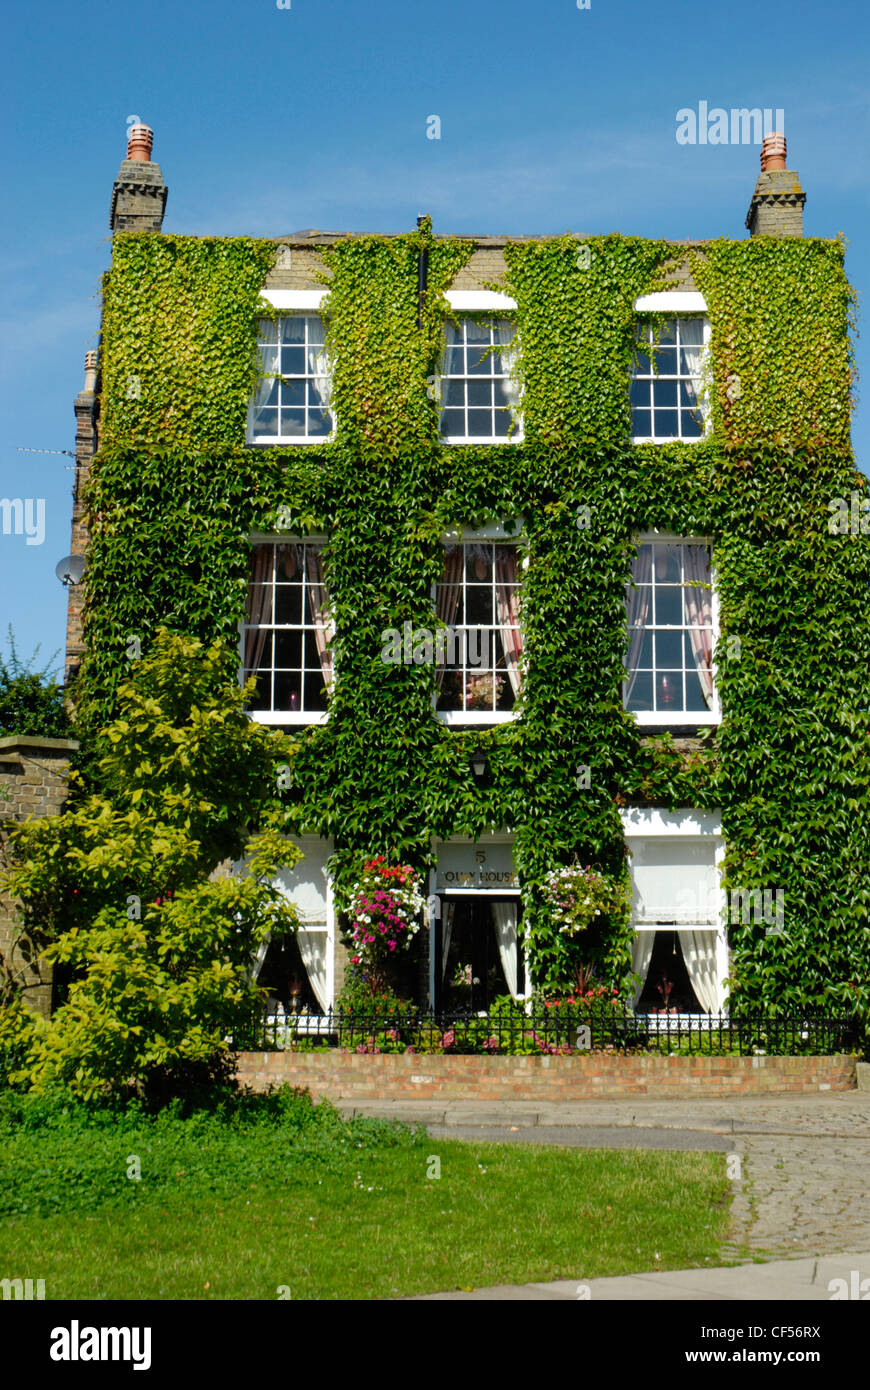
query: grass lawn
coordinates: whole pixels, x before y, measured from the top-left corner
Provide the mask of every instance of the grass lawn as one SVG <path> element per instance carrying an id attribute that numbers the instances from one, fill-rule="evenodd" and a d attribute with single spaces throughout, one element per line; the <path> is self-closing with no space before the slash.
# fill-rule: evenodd
<path id="1" fill-rule="evenodd" d="M 593 1277 L 715 1263 L 727 1223 L 729 1187 L 722 1154 L 562 1149 L 431 1140 L 421 1131 L 380 1121 L 343 1121 L 326 1107 L 322 1125 L 245 1125 L 175 1120 L 161 1125 L 133 1117 L 69 1131 L 59 1126 L 0 1128 L 0 1194 L 7 1193 L 0 1233 L 0 1277 L 44 1278 L 47 1299 L 277 1299 L 344 1299 L 377 1298 L 534 1280 Z M 127 1178 L 128 1156 L 136 1153 L 142 1165 L 142 1180 Z M 440 1177 L 430 1177 L 433 1154 L 440 1159 Z"/>

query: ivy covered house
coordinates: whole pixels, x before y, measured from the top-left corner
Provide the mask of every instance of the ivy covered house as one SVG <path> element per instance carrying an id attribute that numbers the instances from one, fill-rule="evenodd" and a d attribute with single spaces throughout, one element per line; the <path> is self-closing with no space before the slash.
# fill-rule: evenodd
<path id="1" fill-rule="evenodd" d="M 251 716 L 294 736 L 279 793 L 306 860 L 285 880 L 305 919 L 298 939 L 272 943 L 261 978 L 279 998 L 298 988 L 311 1012 L 329 1008 L 348 981 L 348 894 L 373 856 L 417 869 L 427 912 L 395 982 L 433 1006 L 485 1008 L 494 996 L 565 992 L 589 969 L 640 1007 L 715 1013 L 735 1000 L 780 1008 L 870 1003 L 868 786 L 870 502 L 850 451 L 850 306 L 842 241 L 803 237 L 803 194 L 780 137 L 767 137 L 743 236 L 699 243 L 604 235 L 443 237 L 425 217 L 404 235 L 359 236 L 309 231 L 267 240 L 164 234 L 166 191 L 147 128 L 136 128 L 112 196 L 113 260 L 105 280 L 100 352 L 77 403 L 79 442 L 73 550 L 88 555 L 85 584 L 71 591 L 68 655 L 83 719 L 108 716 L 135 637 L 144 648 L 159 625 L 238 644 L 239 676 L 256 680 Z M 557 870 L 573 865 L 614 886 L 613 908 L 577 936 L 559 930 Z"/>

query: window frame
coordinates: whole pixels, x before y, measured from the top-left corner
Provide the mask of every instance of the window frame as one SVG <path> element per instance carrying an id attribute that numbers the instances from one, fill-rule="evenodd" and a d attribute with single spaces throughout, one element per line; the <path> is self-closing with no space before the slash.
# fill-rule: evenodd
<path id="1" fill-rule="evenodd" d="M 623 684 L 623 707 L 640 727 L 715 727 L 721 724 L 723 716 L 717 681 L 718 669 L 714 654 L 720 638 L 720 619 L 715 552 L 712 540 L 708 537 L 679 535 L 665 532 L 641 532 L 633 538 L 633 545 L 656 544 L 704 545 L 710 550 L 711 618 L 713 659 L 711 665 L 713 684 L 713 708 L 705 711 L 641 711 L 629 710 L 625 703 L 625 680 Z M 626 602 L 626 643 L 630 644 L 628 624 L 628 606 Z M 625 666 L 628 671 L 627 655 Z"/>
<path id="2" fill-rule="evenodd" d="M 319 319 L 326 335 L 326 324 L 322 308 L 329 292 L 325 290 L 262 290 L 259 297 L 269 309 L 276 311 L 275 320 L 278 324 L 284 318 L 299 317 L 307 319 Z M 336 438 L 337 424 L 334 409 L 328 407 L 332 427 L 328 434 L 313 436 L 254 435 L 254 394 L 248 404 L 246 420 L 246 446 L 255 448 L 296 447 L 322 447 Z M 324 348 L 323 359 L 326 369 L 322 374 L 327 383 L 328 394 L 331 399 L 333 364 Z M 307 373 L 293 379 L 307 382 L 315 378 Z M 272 319 L 272 314 L 259 311 L 255 317 Z M 280 371 L 273 379 L 281 377 Z"/>
<path id="3" fill-rule="evenodd" d="M 519 350 L 519 330 L 516 301 L 508 295 L 487 291 L 447 291 L 445 296 L 451 309 L 450 318 L 460 324 L 470 320 L 492 328 L 496 319 L 506 320 L 514 325 L 514 334 L 511 345 L 514 351 Z M 488 380 L 505 380 L 513 382 L 519 394 L 517 407 L 511 407 L 512 420 L 509 432 L 506 436 L 474 436 L 441 434 L 440 413 L 448 408 L 443 401 L 443 383 L 453 381 L 469 382 L 474 379 L 466 375 L 447 375 L 443 372 L 448 344 L 445 340 L 434 381 L 434 397 L 439 409 L 439 441 L 446 446 L 484 446 L 521 444 L 524 438 L 521 385 L 506 371 L 499 377 L 482 378 Z M 467 412 L 467 393 L 462 409 Z"/>
<path id="4" fill-rule="evenodd" d="M 713 426 L 707 381 L 711 350 L 712 328 L 706 303 L 702 295 L 694 291 L 667 291 L 639 297 L 634 304 L 637 325 L 674 320 L 700 319 L 702 323 L 702 341 L 700 359 L 698 407 L 703 421 L 703 431 L 695 438 L 675 436 L 635 435 L 632 429 L 631 445 L 652 444 L 657 446 L 672 444 L 696 445 L 710 438 Z M 633 362 L 628 387 L 637 379 Z M 679 382 L 680 378 L 676 375 L 673 379 Z M 653 410 L 651 423 L 655 423 Z"/>
<path id="5" fill-rule="evenodd" d="M 321 725 L 328 721 L 329 709 L 318 711 L 278 711 L 252 708 L 246 711 L 250 719 L 257 723 L 273 727 Z M 254 533 L 247 538 L 252 552 L 256 545 L 326 545 L 329 538 L 324 534 L 299 535 Z M 245 649 L 246 631 L 259 625 L 248 624 L 244 619 L 239 624 L 239 684 L 243 688 L 245 680 Z M 305 634 L 314 631 L 316 625 L 304 623 L 300 625 L 267 623 L 268 630 L 299 630 L 302 634 L 303 662 Z M 274 676 L 275 669 L 272 665 L 269 672 Z M 333 673 L 335 668 L 333 659 Z"/>
<path id="6" fill-rule="evenodd" d="M 445 551 L 447 546 L 460 544 L 464 546 L 477 544 L 514 545 L 518 554 L 518 573 L 517 588 L 521 591 L 526 566 L 524 555 L 526 540 L 522 518 L 518 518 L 516 532 L 509 532 L 504 523 L 494 523 L 476 530 L 465 528 L 447 531 L 441 535 L 441 544 Z M 489 726 L 511 722 L 517 717 L 516 704 L 509 710 L 441 710 L 437 708 L 439 693 L 437 689 L 432 693 L 432 708 L 436 718 L 447 727 Z M 433 615 L 437 624 L 437 588 L 440 580 L 432 584 L 431 597 Z M 515 702 L 519 699 L 522 692 L 522 687 L 515 697 Z M 479 625 L 462 624 L 462 628 Z M 522 621 L 517 624 L 522 634 Z M 463 567 L 463 590 L 465 584 Z"/>
<path id="7" fill-rule="evenodd" d="M 666 838 L 710 845 L 712 849 L 713 867 L 718 878 L 717 909 L 715 916 L 717 980 L 719 1014 L 728 1014 L 728 995 L 727 982 L 730 972 L 728 933 L 728 898 L 724 883 L 726 844 L 720 810 L 705 811 L 695 808 L 671 811 L 655 807 L 628 806 L 619 810 L 623 833 L 629 852 L 633 840 L 646 841 Z M 673 923 L 651 922 L 635 915 L 634 905 L 635 885 L 632 860 L 633 855 L 629 853 L 629 873 L 632 890 L 631 925 L 634 938 L 642 932 L 678 931 L 688 929 L 715 930 L 712 922 L 691 922 L 687 920 Z M 677 1019 L 706 1019 L 708 1015 L 680 1014 Z"/>

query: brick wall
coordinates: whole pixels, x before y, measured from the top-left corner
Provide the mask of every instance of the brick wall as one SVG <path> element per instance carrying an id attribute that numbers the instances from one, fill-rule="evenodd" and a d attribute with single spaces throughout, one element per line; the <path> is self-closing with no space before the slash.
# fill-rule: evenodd
<path id="1" fill-rule="evenodd" d="M 332 1050 L 321 1054 L 284 1052 L 239 1054 L 239 1081 L 257 1090 L 284 1083 L 309 1088 L 315 1097 L 397 1100 L 421 1099 L 569 1101 L 626 1096 L 684 1097 L 688 1094 L 719 1096 L 742 1094 L 814 1093 L 826 1090 L 850 1090 L 856 1087 L 856 1060 L 843 1056 L 811 1058 L 749 1057 L 620 1056 L 597 1053 L 568 1057 L 523 1057 L 360 1055 Z"/>
<path id="2" fill-rule="evenodd" d="M 70 755 L 79 745 L 74 740 L 13 736 L 0 738 L 0 788 L 4 796 L 0 803 L 0 833 L 10 821 L 21 822 L 33 817 L 51 816 L 59 812 L 66 796 L 66 778 Z M 0 894 L 0 953 L 14 970 L 21 973 L 25 1001 L 38 1012 L 49 1013 L 51 998 L 51 970 L 30 963 L 26 942 L 18 940 L 15 901 Z"/>

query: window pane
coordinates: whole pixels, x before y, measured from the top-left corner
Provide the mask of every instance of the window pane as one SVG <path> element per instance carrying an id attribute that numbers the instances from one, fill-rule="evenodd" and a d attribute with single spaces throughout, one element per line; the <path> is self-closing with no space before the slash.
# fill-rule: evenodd
<path id="1" fill-rule="evenodd" d="M 706 712 L 708 707 L 703 695 L 699 678 L 696 669 L 688 669 L 686 676 L 686 709 L 695 712 Z"/>
<path id="2" fill-rule="evenodd" d="M 445 406 L 461 407 L 465 405 L 466 391 L 466 381 L 462 379 L 449 379 L 442 388 L 442 400 Z"/>
<path id="3" fill-rule="evenodd" d="M 304 409 L 281 410 L 281 435 L 286 436 L 296 436 L 304 434 L 304 427 L 305 414 Z"/>
<path id="4" fill-rule="evenodd" d="M 492 405 L 492 384 L 488 381 L 469 381 L 468 386 L 468 404 L 475 407 L 488 406 Z"/>
<path id="5" fill-rule="evenodd" d="M 249 585 L 246 601 L 246 616 L 248 621 L 254 624 L 269 623 L 271 619 L 272 599 L 272 591 L 270 585 Z"/>
<path id="6" fill-rule="evenodd" d="M 677 404 L 677 387 L 678 383 L 674 380 L 667 381 L 656 379 L 652 382 L 653 404 L 657 410 L 666 409 L 674 409 Z"/>
<path id="7" fill-rule="evenodd" d="M 655 373 L 660 376 L 672 376 L 676 374 L 677 358 L 676 348 L 656 346 L 654 356 Z"/>
<path id="8" fill-rule="evenodd" d="M 680 547 L 675 545 L 655 544 L 653 550 L 654 577 L 656 583 L 679 583 L 681 579 L 680 558 Z"/>
<path id="9" fill-rule="evenodd" d="M 677 710 L 683 707 L 682 692 L 682 676 L 678 673 L 669 672 L 665 674 L 656 674 L 656 709 L 662 711 Z"/>
<path id="10" fill-rule="evenodd" d="M 287 376 L 305 374 L 305 350 L 300 347 L 281 347 L 281 374 Z"/>
<path id="11" fill-rule="evenodd" d="M 320 437 L 327 436 L 331 430 L 331 416 L 326 412 L 317 411 L 319 412 L 309 412 L 308 429 L 309 435 Z"/>
<path id="12" fill-rule="evenodd" d="M 301 692 L 301 672 L 282 671 L 275 674 L 275 710 L 283 712 L 287 711 L 292 712 L 298 711 L 302 709 Z"/>
<path id="13" fill-rule="evenodd" d="M 464 375 L 464 350 L 462 346 L 448 347 L 445 354 L 444 374 L 449 375 Z"/>
<path id="14" fill-rule="evenodd" d="M 281 319 L 281 341 L 285 344 L 303 344 L 305 340 L 305 322 L 304 317 L 296 316 L 291 316 Z"/>
<path id="15" fill-rule="evenodd" d="M 630 685 L 630 694 L 627 700 L 627 709 L 634 711 L 652 710 L 652 673 L 639 672 Z"/>
<path id="16" fill-rule="evenodd" d="M 639 438 L 647 438 L 651 436 L 651 410 L 647 409 L 639 409 L 635 408 L 632 412 L 632 435 Z"/>
<path id="17" fill-rule="evenodd" d="M 264 344 L 278 344 L 278 326 L 277 322 L 269 319 L 260 319 L 258 322 L 258 341 Z"/>
<path id="18" fill-rule="evenodd" d="M 655 410 L 655 418 L 654 433 L 657 438 L 676 438 L 678 434 L 677 411 L 662 410 Z"/>
<path id="19" fill-rule="evenodd" d="M 467 354 L 467 369 L 469 374 L 491 375 L 491 359 L 486 349 L 481 349 L 469 346 Z"/>
<path id="20" fill-rule="evenodd" d="M 494 436 L 500 438 L 506 438 L 510 430 L 512 418 L 510 409 L 497 409 L 494 413 Z"/>
<path id="21" fill-rule="evenodd" d="M 660 322 L 657 340 L 660 345 L 672 345 L 676 343 L 676 330 L 677 326 L 675 320 L 665 320 Z"/>
<path id="22" fill-rule="evenodd" d="M 442 411 L 440 429 L 442 434 L 453 437 L 463 437 L 465 433 L 464 414 L 461 410 L 450 409 Z"/>
<path id="23" fill-rule="evenodd" d="M 280 624 L 300 624 L 302 620 L 302 585 L 286 585 L 284 586 L 276 586 L 275 595 L 275 623 Z"/>
<path id="24" fill-rule="evenodd" d="M 489 545 L 481 544 L 471 544 L 466 547 L 466 576 L 467 582 L 472 584 L 491 583 L 492 577 L 492 549 Z"/>
<path id="25" fill-rule="evenodd" d="M 490 326 L 472 319 L 465 319 L 466 341 L 470 344 L 477 344 L 482 343 L 488 346 L 492 344 L 491 331 Z"/>
<path id="26" fill-rule="evenodd" d="M 492 419 L 490 410 L 468 410 L 468 437 L 491 437 L 492 431 Z"/>
<path id="27" fill-rule="evenodd" d="M 651 403 L 650 390 L 650 382 L 646 381 L 632 380 L 630 388 L 630 400 L 633 406 L 649 407 Z"/>
<path id="28" fill-rule="evenodd" d="M 683 610 L 682 591 L 679 587 L 655 586 L 654 593 L 655 616 L 654 620 L 657 625 L 681 626 L 683 619 Z"/>
<path id="29" fill-rule="evenodd" d="M 302 631 L 284 630 L 276 630 L 274 635 L 275 645 L 275 668 L 300 668 L 302 664 Z"/>
<path id="30" fill-rule="evenodd" d="M 296 408 L 305 404 L 305 382 L 301 380 L 282 383 L 281 400 L 282 406 Z"/>
<path id="31" fill-rule="evenodd" d="M 683 634 L 677 631 L 671 632 L 657 631 L 655 638 L 656 666 L 660 669 L 681 669 L 683 664 L 682 660 L 683 650 Z"/>

